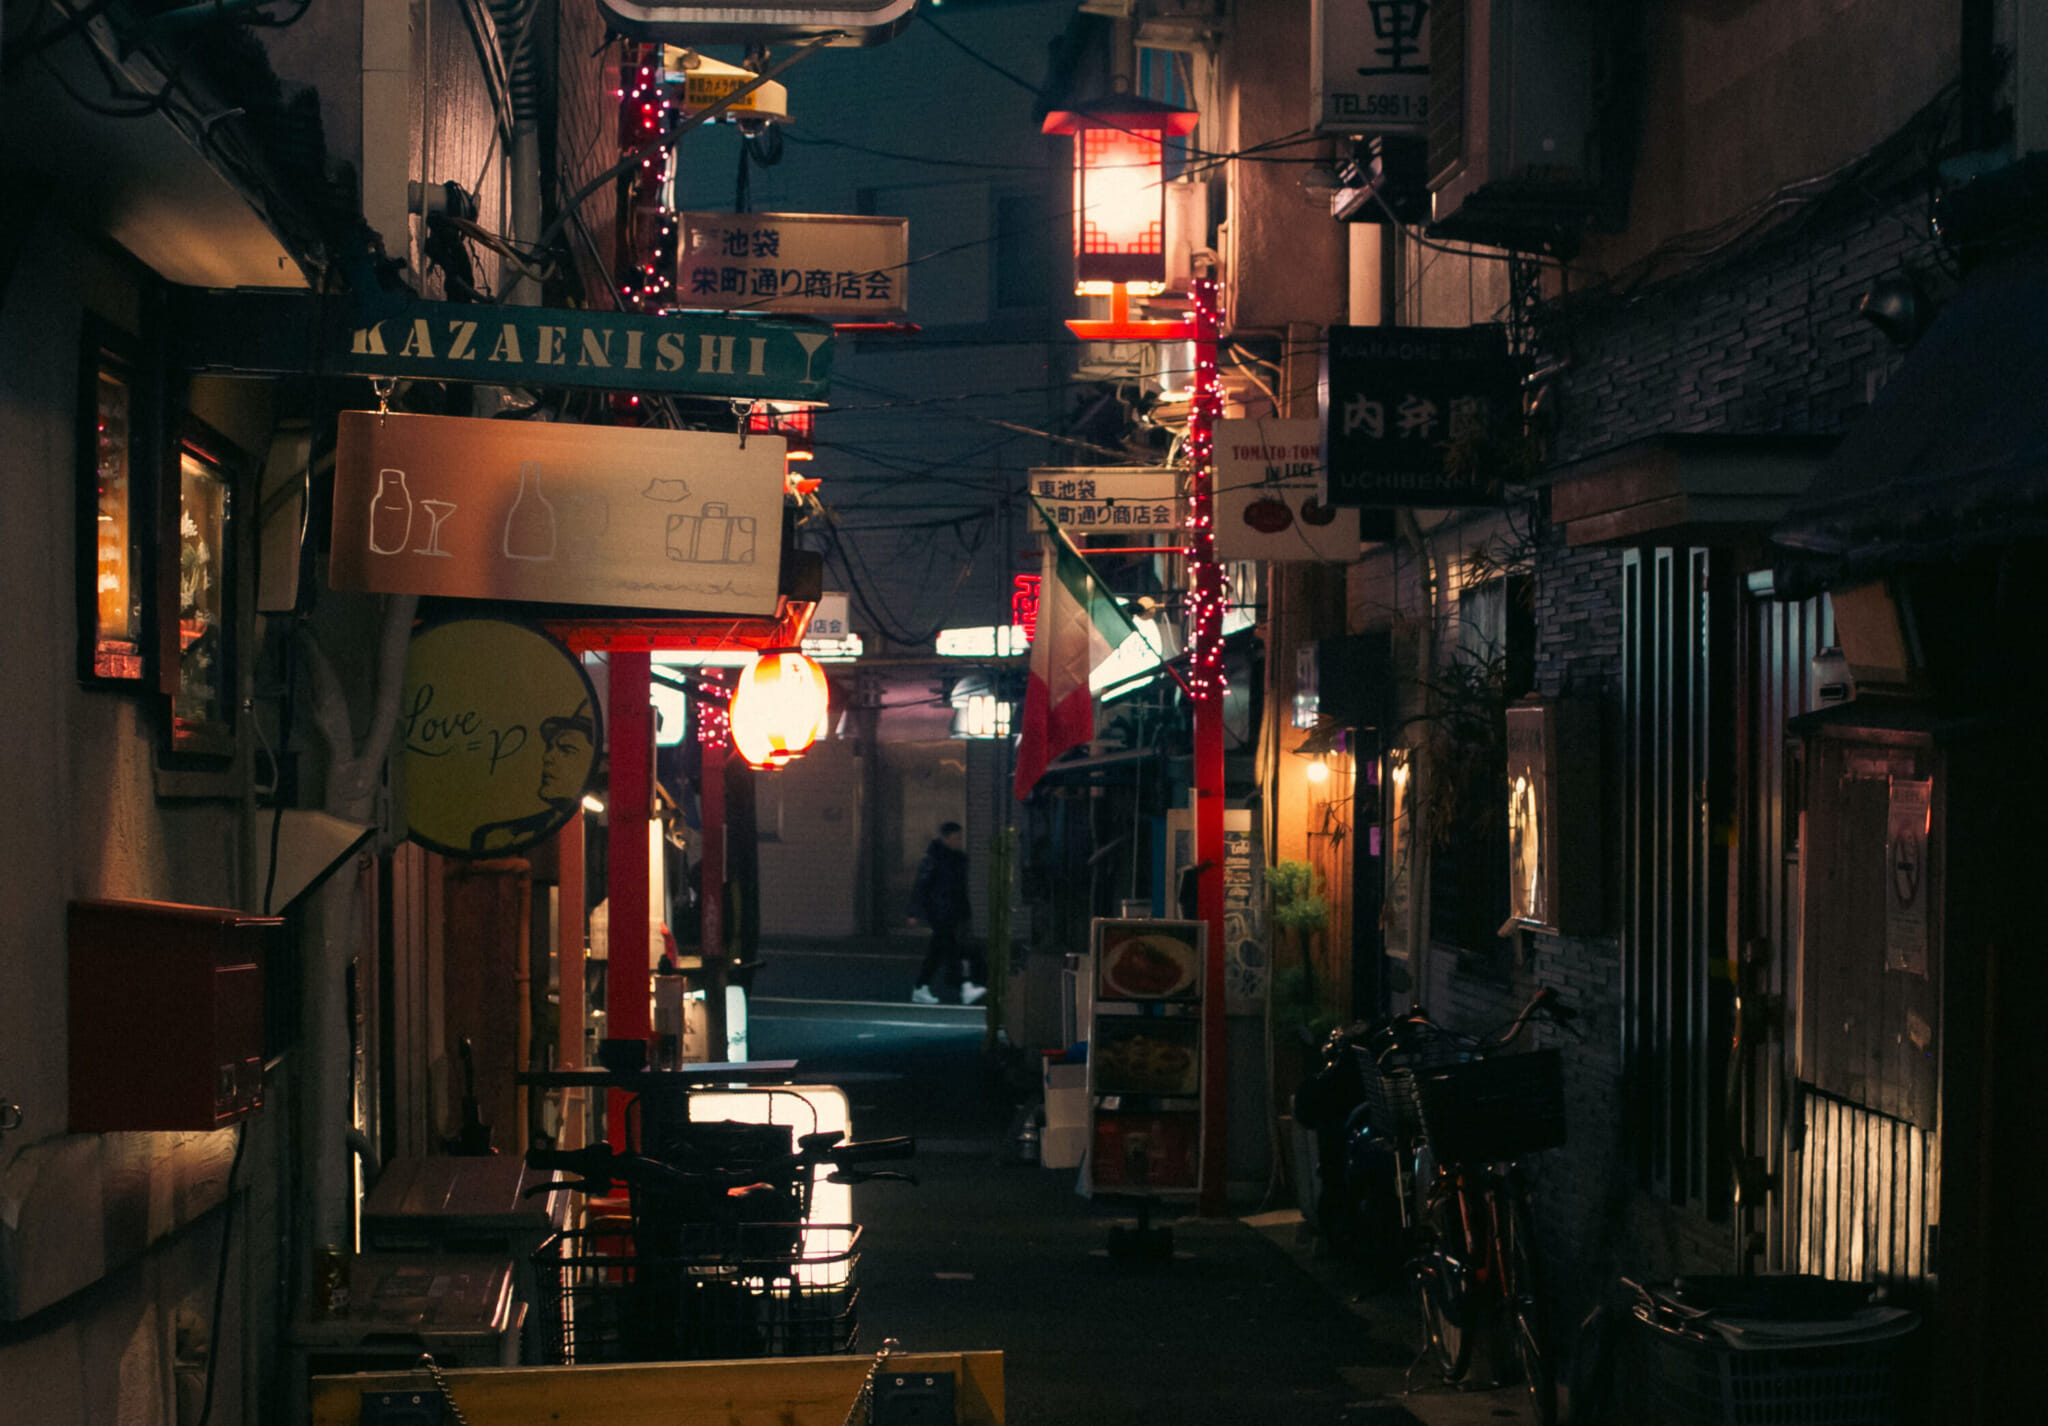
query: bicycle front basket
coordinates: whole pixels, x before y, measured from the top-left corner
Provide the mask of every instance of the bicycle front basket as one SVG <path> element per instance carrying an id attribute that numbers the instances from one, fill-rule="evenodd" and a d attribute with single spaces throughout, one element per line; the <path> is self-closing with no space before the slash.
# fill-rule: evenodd
<path id="1" fill-rule="evenodd" d="M 1439 1163 L 1500 1162 L 1564 1144 L 1566 1129 L 1561 1057 L 1554 1049 L 1521 1054 L 1501 1055 L 1417 1073 L 1416 1086 L 1425 1138 Z"/>

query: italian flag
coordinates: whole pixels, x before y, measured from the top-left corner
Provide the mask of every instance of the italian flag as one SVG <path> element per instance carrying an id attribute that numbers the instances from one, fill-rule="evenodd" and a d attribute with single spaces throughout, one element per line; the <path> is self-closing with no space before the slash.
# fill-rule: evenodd
<path id="1" fill-rule="evenodd" d="M 1048 518 L 1046 544 L 1052 577 L 1043 582 L 1021 724 L 1015 778 L 1015 797 L 1026 800 L 1050 763 L 1066 751 L 1092 741 L 1095 728 L 1090 672 L 1132 632 L 1131 622 L 1054 521 Z"/>

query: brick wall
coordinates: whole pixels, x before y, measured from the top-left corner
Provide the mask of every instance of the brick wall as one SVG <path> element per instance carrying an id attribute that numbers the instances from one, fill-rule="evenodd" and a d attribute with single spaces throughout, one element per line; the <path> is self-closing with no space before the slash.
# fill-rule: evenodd
<path id="1" fill-rule="evenodd" d="M 1549 314 L 1543 329 L 1544 354 L 1570 363 L 1560 379 L 1553 462 L 1565 463 L 1657 434 L 1673 432 L 1830 433 L 1852 425 L 1899 359 L 1882 337 L 1855 313 L 1856 300 L 1876 279 L 1896 273 L 1924 247 L 1914 212 L 1903 207 L 1770 243 L 1738 263 L 1628 301 L 1590 301 Z M 1538 1158 L 1531 1173 L 1547 1264 L 1564 1325 L 1572 1324 L 1615 1275 L 1729 1270 L 1730 1226 L 1639 1193 L 1623 1136 L 1622 959 L 1618 933 L 1589 937 L 1528 936 L 1519 960 L 1490 962 L 1439 944 L 1428 969 L 1428 1004 L 1440 1020 L 1472 1032 L 1498 1027 L 1539 987 L 1550 987 L 1581 1013 L 1576 1040 L 1546 1027 L 1532 1036 L 1535 1045 L 1555 1045 L 1565 1055 L 1569 1145 Z M 1605 823 L 1611 839 L 1622 824 L 1620 551 L 1566 546 L 1558 529 L 1542 526 L 1533 544 L 1537 625 L 1536 688 L 1543 695 L 1595 695 L 1603 706 Z M 1619 887 L 1608 887 L 1609 926 L 1618 928 Z M 1618 862 L 1612 839 L 1603 861 Z M 1354 579 L 1354 605 L 1366 590 Z"/>
<path id="2" fill-rule="evenodd" d="M 1568 359 L 1554 459 L 1571 461 L 1648 436 L 1669 432 L 1830 433 L 1846 430 L 1899 359 L 1883 337 L 1856 313 L 1857 301 L 1875 280 L 1926 262 L 1925 213 L 1910 204 L 1870 212 L 1844 226 L 1781 238 L 1717 273 L 1671 284 L 1628 302 L 1599 298 L 1552 314 L 1541 329 L 1545 353 Z"/>

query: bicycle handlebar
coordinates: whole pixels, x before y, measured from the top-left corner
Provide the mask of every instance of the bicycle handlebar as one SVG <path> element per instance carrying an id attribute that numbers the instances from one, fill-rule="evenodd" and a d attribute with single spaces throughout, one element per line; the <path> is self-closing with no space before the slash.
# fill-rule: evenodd
<path id="1" fill-rule="evenodd" d="M 1435 1021 L 1419 1006 L 1412 1006 L 1408 1012 L 1385 1023 L 1379 1034 L 1382 1043 L 1374 1058 L 1379 1061 L 1411 1047 L 1425 1035 L 1433 1035 L 1460 1045 L 1481 1057 L 1504 1048 L 1518 1037 L 1532 1015 L 1541 1012 L 1561 1028 L 1568 1028 L 1579 1012 L 1562 1001 L 1553 989 L 1545 987 L 1538 990 L 1505 1029 L 1493 1035 L 1471 1035 L 1451 1030 Z"/>
<path id="2" fill-rule="evenodd" d="M 595 1143 L 576 1150 L 528 1149 L 525 1160 L 530 1169 L 571 1173 L 582 1181 L 568 1186 L 596 1197 L 609 1193 L 615 1181 L 642 1188 L 678 1188 L 745 1185 L 778 1168 L 801 1168 L 827 1162 L 840 1170 L 859 1163 L 913 1158 L 916 1147 L 914 1137 L 895 1137 L 866 1141 L 846 1141 L 839 1131 L 803 1135 L 796 1152 L 730 1168 L 721 1165 L 698 1168 L 681 1168 L 628 1151 L 614 1151 L 608 1143 Z M 551 1190 L 558 1185 L 551 1182 L 527 1188 L 527 1196 Z"/>

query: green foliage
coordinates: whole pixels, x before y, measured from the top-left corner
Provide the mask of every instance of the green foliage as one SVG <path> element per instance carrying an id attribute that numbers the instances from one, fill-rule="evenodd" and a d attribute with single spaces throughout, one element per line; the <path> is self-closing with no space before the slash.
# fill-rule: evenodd
<path id="1" fill-rule="evenodd" d="M 1308 862 L 1297 860 L 1284 860 L 1268 868 L 1265 880 L 1273 898 L 1273 923 L 1276 928 L 1307 934 L 1322 930 L 1328 925 L 1329 904 L 1321 893 L 1316 873 Z"/>
<path id="2" fill-rule="evenodd" d="M 1339 1017 L 1323 1004 L 1316 981 L 1308 965 L 1302 964 L 1276 968 L 1270 983 L 1273 1020 L 1283 1043 L 1301 1042 L 1311 1044 L 1320 1042 L 1339 1022 Z"/>

